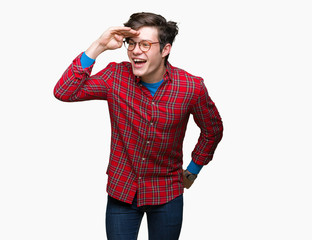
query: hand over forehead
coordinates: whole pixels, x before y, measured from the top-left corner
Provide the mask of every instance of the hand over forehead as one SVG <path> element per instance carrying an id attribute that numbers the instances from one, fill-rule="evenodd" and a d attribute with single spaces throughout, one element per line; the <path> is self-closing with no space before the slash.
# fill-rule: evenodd
<path id="1" fill-rule="evenodd" d="M 112 33 L 115 34 L 121 35 L 125 38 L 138 36 L 139 35 L 139 31 L 133 29 L 129 27 L 114 27 L 112 28 L 111 29 Z"/>

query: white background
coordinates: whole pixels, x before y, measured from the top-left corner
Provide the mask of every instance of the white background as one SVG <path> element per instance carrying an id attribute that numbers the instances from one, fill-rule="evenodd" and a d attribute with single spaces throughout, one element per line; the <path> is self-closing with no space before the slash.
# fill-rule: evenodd
<path id="1" fill-rule="evenodd" d="M 104 223 L 106 200 L 106 171 L 110 142 L 110 126 L 107 103 L 103 101 L 93 101 L 77 103 L 63 103 L 53 97 L 53 87 L 74 58 L 83 51 L 110 26 L 122 25 L 133 12 L 149 11 L 161 14 L 169 20 L 178 21 L 180 30 L 169 59 L 172 64 L 204 78 L 209 92 L 219 110 L 224 122 L 224 137 L 216 151 L 213 161 L 203 169 L 194 186 L 185 192 L 185 211 L 181 239 L 241 240 L 312 239 L 311 154 L 311 106 L 312 22 L 310 1 L 292 0 L 232 1 L 228 0 L 210 1 L 140 1 L 60 0 L 51 1 L 22 0 L 1 2 L 1 52 L 1 85 L 0 102 L 1 106 L 0 221 L 0 239 L 5 240 L 17 239 L 54 240 L 106 239 Z M 199 134 L 198 129 L 191 118 L 186 136 L 184 148 L 184 167 L 188 164 Z M 100 55 L 92 73 L 96 73 L 111 61 L 119 62 L 127 59 L 125 48 Z M 146 219 L 141 226 L 139 239 L 147 239 Z"/>

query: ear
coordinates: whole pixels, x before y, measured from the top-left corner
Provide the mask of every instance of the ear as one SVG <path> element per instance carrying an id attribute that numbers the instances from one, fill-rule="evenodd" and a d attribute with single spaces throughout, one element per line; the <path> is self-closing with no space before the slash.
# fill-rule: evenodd
<path id="1" fill-rule="evenodd" d="M 170 53 L 172 45 L 168 43 L 167 43 L 163 49 L 162 52 L 162 57 L 164 58 L 165 57 Z"/>

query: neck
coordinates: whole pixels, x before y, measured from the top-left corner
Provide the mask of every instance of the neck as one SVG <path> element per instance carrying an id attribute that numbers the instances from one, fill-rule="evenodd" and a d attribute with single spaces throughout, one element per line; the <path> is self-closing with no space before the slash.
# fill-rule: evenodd
<path id="1" fill-rule="evenodd" d="M 160 82 L 163 78 L 163 77 L 166 72 L 166 68 L 163 64 L 163 67 L 159 69 L 160 70 L 156 72 L 158 73 L 155 73 L 151 76 L 145 76 L 141 77 L 141 79 L 143 82 L 150 83 L 155 83 Z"/>

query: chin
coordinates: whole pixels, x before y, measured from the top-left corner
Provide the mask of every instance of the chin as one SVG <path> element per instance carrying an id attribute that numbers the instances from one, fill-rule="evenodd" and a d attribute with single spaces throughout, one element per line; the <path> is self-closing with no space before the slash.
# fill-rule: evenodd
<path id="1" fill-rule="evenodd" d="M 132 68 L 134 75 L 138 77 L 143 77 L 145 75 L 144 72 L 144 71 L 133 68 Z"/>

